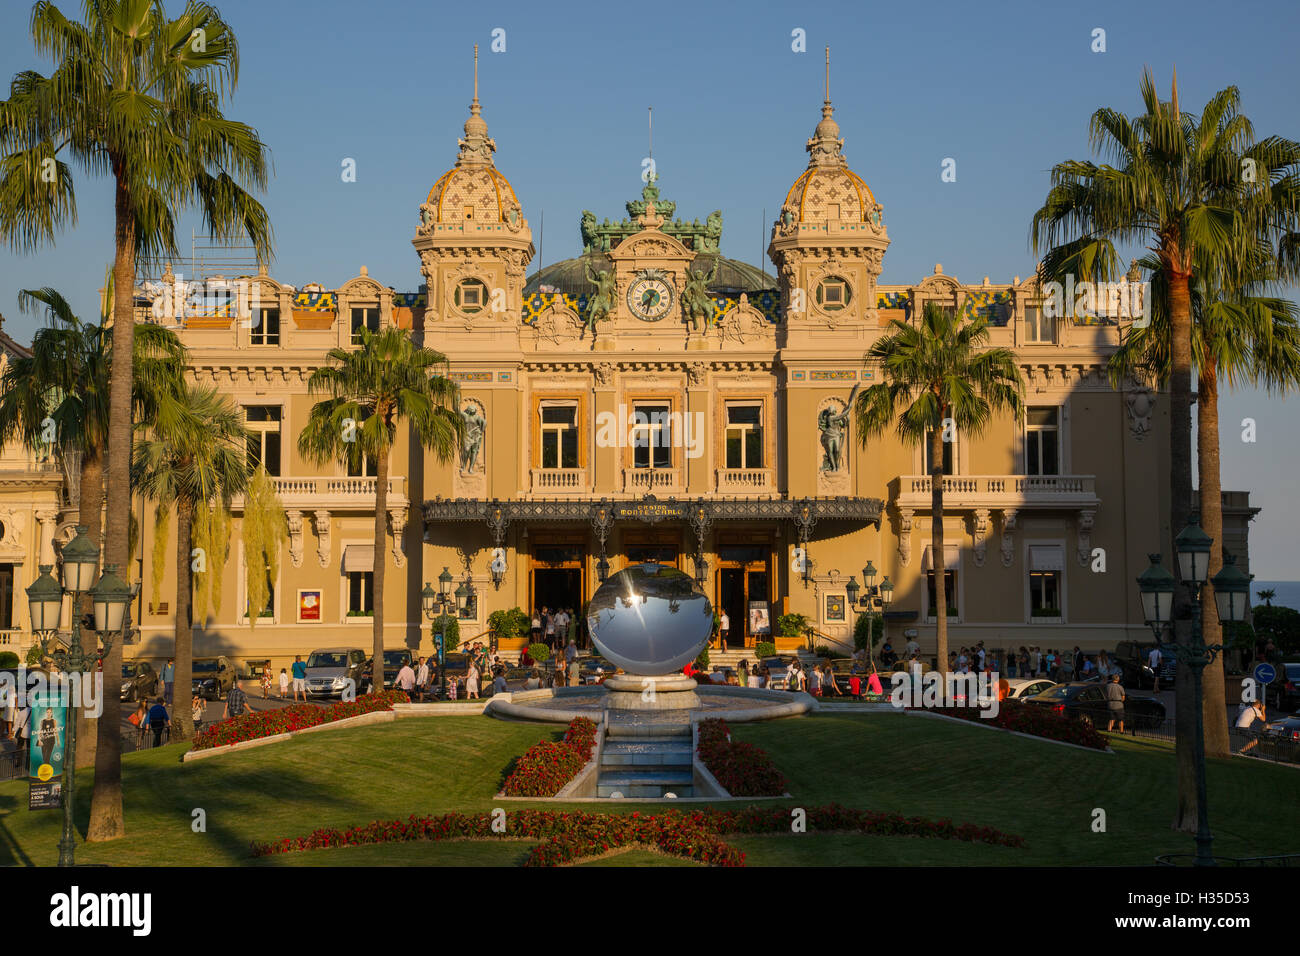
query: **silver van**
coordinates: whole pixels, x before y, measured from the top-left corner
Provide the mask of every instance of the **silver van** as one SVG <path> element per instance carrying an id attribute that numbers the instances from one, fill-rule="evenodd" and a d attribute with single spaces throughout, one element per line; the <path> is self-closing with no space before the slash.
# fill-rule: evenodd
<path id="1" fill-rule="evenodd" d="M 359 693 L 358 689 L 363 665 L 367 655 L 360 648 L 336 647 L 313 650 L 306 661 L 306 689 L 309 696 L 326 697 L 341 697 L 350 679 L 353 693 Z"/>

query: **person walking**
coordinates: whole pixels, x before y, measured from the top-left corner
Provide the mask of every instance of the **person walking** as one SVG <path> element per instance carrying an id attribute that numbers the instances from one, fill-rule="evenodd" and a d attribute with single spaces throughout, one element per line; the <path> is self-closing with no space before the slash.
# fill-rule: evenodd
<path id="1" fill-rule="evenodd" d="M 719 635 L 721 652 L 726 652 L 730 626 L 730 621 L 729 616 L 724 609 L 720 616 Z"/>
<path id="2" fill-rule="evenodd" d="M 530 627 L 531 633 L 531 641 L 538 644 L 542 631 L 542 625 L 540 613 L 535 609 L 532 615 Z"/>
<path id="3" fill-rule="evenodd" d="M 165 692 L 165 699 L 168 705 L 173 704 L 174 694 L 175 664 L 173 658 L 168 660 L 162 671 L 162 676 Z"/>
<path id="4" fill-rule="evenodd" d="M 279 675 L 279 698 L 283 699 L 288 695 L 289 689 L 289 677 L 286 669 L 282 668 Z"/>
<path id="5" fill-rule="evenodd" d="M 566 656 L 568 671 L 568 680 L 569 686 L 578 686 L 580 683 L 580 670 L 577 655 L 576 640 L 570 636 L 566 651 Z"/>
<path id="6" fill-rule="evenodd" d="M 466 699 L 478 699 L 479 695 L 479 688 L 480 672 L 475 662 L 471 658 L 466 676 Z"/>
<path id="7" fill-rule="evenodd" d="M 1260 736 L 1266 724 L 1266 709 L 1263 701 L 1256 700 L 1243 709 L 1236 722 L 1236 728 L 1251 735 L 1251 739 L 1244 745 L 1239 753 L 1244 754 L 1256 747 Z"/>
<path id="8" fill-rule="evenodd" d="M 1124 733 L 1124 702 L 1126 698 L 1123 688 L 1120 684 L 1120 674 L 1114 674 L 1104 688 L 1108 709 L 1108 723 L 1106 728 L 1108 733 L 1113 727 L 1118 720 L 1120 734 Z"/>
<path id="9" fill-rule="evenodd" d="M 545 629 L 545 640 L 547 644 L 554 651 L 559 649 L 556 643 L 556 629 L 555 616 L 544 609 Z"/>
<path id="10" fill-rule="evenodd" d="M 1153 692 L 1159 693 L 1160 687 L 1160 673 L 1163 657 L 1162 653 L 1158 645 L 1152 647 L 1148 655 L 1148 665 L 1152 671 L 1153 675 Z"/>
<path id="11" fill-rule="evenodd" d="M 137 702 L 136 710 L 128 717 L 128 721 L 137 729 L 137 749 L 141 749 L 144 741 L 145 726 L 145 720 L 147 716 L 147 707 L 144 701 Z"/>
<path id="12" fill-rule="evenodd" d="M 299 699 L 299 693 L 303 702 L 307 702 L 306 687 L 306 666 L 302 660 L 301 655 L 296 655 L 292 666 L 293 688 L 293 698 L 296 703 Z"/>
<path id="13" fill-rule="evenodd" d="M 431 678 L 431 674 L 428 662 L 428 657 L 418 659 L 419 666 L 416 675 L 416 682 L 419 701 L 424 702 L 427 691 L 428 691 Z"/>
<path id="14" fill-rule="evenodd" d="M 161 745 L 163 734 L 170 728 L 170 719 L 165 704 L 165 698 L 160 696 L 149 710 L 146 716 L 144 726 L 153 732 L 153 748 Z"/>
<path id="15" fill-rule="evenodd" d="M 238 681 L 234 681 L 227 693 L 226 701 L 223 709 L 222 720 L 243 716 L 249 709 L 246 695 L 240 686 Z"/>
<path id="16" fill-rule="evenodd" d="M 262 670 L 260 681 L 264 700 L 269 699 L 272 685 L 272 673 L 270 665 L 268 663 Z"/>
<path id="17" fill-rule="evenodd" d="M 200 695 L 196 694 L 192 696 L 191 707 L 192 720 L 194 725 L 194 729 L 196 736 L 201 730 L 206 714 L 206 700 Z M 143 741 L 143 727 L 141 730 L 141 744 Z"/>
<path id="18" fill-rule="evenodd" d="M 394 682 L 396 687 L 400 689 L 406 693 L 409 699 L 414 693 L 416 682 L 416 674 L 411 665 L 409 658 L 404 660 L 402 666 L 399 670 Z"/>

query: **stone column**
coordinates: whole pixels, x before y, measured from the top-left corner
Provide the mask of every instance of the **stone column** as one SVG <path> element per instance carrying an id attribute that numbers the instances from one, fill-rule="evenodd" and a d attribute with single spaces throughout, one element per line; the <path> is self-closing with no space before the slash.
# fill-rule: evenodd
<path id="1" fill-rule="evenodd" d="M 34 516 L 40 524 L 40 531 L 38 557 L 38 565 L 49 565 L 53 567 L 56 563 L 53 542 L 58 514 L 56 510 L 45 509 L 35 511 Z M 39 571 L 30 576 L 34 581 Z"/>

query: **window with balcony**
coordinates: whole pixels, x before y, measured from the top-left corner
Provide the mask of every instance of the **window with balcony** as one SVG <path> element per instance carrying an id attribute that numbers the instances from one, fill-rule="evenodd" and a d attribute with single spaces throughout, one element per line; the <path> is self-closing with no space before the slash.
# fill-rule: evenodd
<path id="1" fill-rule="evenodd" d="M 540 468 L 545 469 L 569 469 L 579 467 L 578 449 L 577 402 L 561 404 L 545 404 L 540 409 Z"/>
<path id="2" fill-rule="evenodd" d="M 257 346 L 274 346 L 280 344 L 280 312 L 278 308 L 264 308 L 255 310 L 251 318 L 250 344 Z"/>
<path id="3" fill-rule="evenodd" d="M 351 571 L 347 573 L 348 583 L 348 617 L 373 617 L 374 606 L 373 571 Z"/>
<path id="4" fill-rule="evenodd" d="M 1051 344 L 1056 342 L 1056 318 L 1045 316 L 1041 306 L 1026 306 L 1024 324 L 1024 341 L 1029 344 Z"/>
<path id="5" fill-rule="evenodd" d="M 1055 406 L 1041 407 L 1030 406 L 1026 411 L 1026 438 L 1025 443 L 1026 475 L 1060 475 L 1060 408 Z"/>
<path id="6" fill-rule="evenodd" d="M 638 469 L 659 468 L 670 468 L 672 464 L 672 445 L 673 439 L 671 413 L 671 406 L 666 404 L 639 404 L 634 406 L 633 423 L 630 428 L 630 442 L 633 448 L 633 467 Z"/>
<path id="7" fill-rule="evenodd" d="M 762 403 L 731 403 L 726 406 L 725 460 L 727 469 L 755 469 L 763 467 Z"/>
<path id="8" fill-rule="evenodd" d="M 283 410 L 281 406 L 271 405 L 259 405 L 257 406 L 245 406 L 245 424 L 250 434 L 247 440 L 249 466 L 252 471 L 259 465 L 263 465 L 271 476 L 281 476 L 281 427 Z"/>
<path id="9" fill-rule="evenodd" d="M 942 468 L 945 475 L 953 475 L 955 471 L 956 449 L 956 439 L 952 441 L 946 441 L 942 442 L 943 450 Z M 928 432 L 925 440 L 924 463 L 925 474 L 930 475 L 933 471 L 932 441 L 934 433 Z"/>
<path id="10" fill-rule="evenodd" d="M 380 312 L 379 307 L 355 307 L 350 310 L 351 314 L 351 343 L 358 346 L 361 342 L 361 330 L 366 329 L 372 333 L 379 332 Z"/>

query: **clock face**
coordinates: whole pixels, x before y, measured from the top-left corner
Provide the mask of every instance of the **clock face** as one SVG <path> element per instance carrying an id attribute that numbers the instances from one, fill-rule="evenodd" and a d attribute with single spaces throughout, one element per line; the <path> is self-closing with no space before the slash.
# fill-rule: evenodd
<path id="1" fill-rule="evenodd" d="M 635 316 L 644 321 L 658 321 L 668 314 L 674 303 L 674 288 L 663 276 L 644 273 L 633 280 L 627 295 L 628 307 Z"/>

